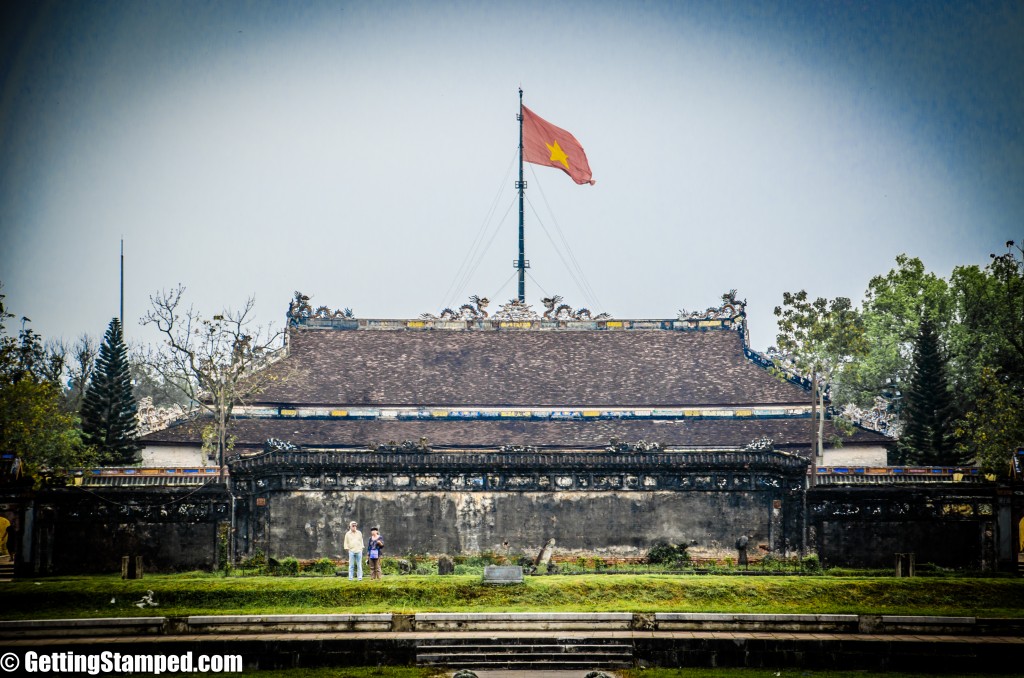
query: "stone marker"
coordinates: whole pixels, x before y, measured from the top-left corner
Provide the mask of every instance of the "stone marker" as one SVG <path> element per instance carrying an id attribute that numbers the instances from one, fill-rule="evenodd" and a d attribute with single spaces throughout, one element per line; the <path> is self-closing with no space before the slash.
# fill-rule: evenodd
<path id="1" fill-rule="evenodd" d="M 503 566 L 489 565 L 484 568 L 483 584 L 520 584 L 524 582 L 523 573 L 523 568 L 520 566 Z"/>
<path id="2" fill-rule="evenodd" d="M 550 538 L 538 555 L 534 562 L 537 572 L 540 572 L 548 568 L 553 552 L 554 546 L 556 542 L 555 538 Z"/>
<path id="3" fill-rule="evenodd" d="M 454 570 L 455 568 L 453 560 L 447 555 L 441 555 L 438 560 L 438 575 L 450 575 L 454 574 Z"/>

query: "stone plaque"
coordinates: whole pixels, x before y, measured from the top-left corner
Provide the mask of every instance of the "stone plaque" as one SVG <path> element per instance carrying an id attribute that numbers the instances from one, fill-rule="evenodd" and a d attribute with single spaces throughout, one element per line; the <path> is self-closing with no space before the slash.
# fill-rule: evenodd
<path id="1" fill-rule="evenodd" d="M 490 565 L 485 567 L 483 579 L 483 583 L 488 584 L 519 584 L 523 583 L 523 568 L 520 566 L 504 566 Z"/>

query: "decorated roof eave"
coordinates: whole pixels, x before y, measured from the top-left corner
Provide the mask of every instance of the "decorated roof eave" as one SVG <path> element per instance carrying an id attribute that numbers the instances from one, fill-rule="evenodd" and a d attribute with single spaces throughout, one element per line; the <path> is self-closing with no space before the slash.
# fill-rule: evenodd
<path id="1" fill-rule="evenodd" d="M 808 403 L 787 401 L 775 403 L 682 405 L 676 404 L 612 407 L 595 405 L 524 406 L 511 404 L 493 405 L 464 404 L 414 405 L 375 405 L 310 403 L 253 402 L 245 405 L 236 405 L 233 411 L 233 419 L 369 419 L 480 420 L 495 419 L 505 420 L 518 419 L 670 419 L 739 418 L 768 419 L 773 418 L 808 418 L 812 407 Z"/>
<path id="2" fill-rule="evenodd" d="M 333 468 L 356 469 L 363 473 L 395 470 L 397 466 L 413 466 L 426 469 L 435 468 L 448 470 L 466 468 L 484 471 L 494 469 L 496 464 L 503 469 L 576 467 L 592 469 L 610 466 L 628 467 L 638 465 L 649 467 L 666 467 L 688 471 L 703 471 L 710 468 L 751 471 L 770 469 L 796 475 L 804 475 L 808 462 L 802 456 L 781 451 L 760 450 L 712 450 L 626 453 L 585 450 L 518 453 L 512 452 L 468 451 L 461 454 L 436 451 L 404 453 L 357 450 L 269 450 L 253 455 L 238 455 L 227 462 L 233 475 L 257 472 L 263 469 L 279 469 L 293 471 L 297 466 L 306 469 L 329 469 Z"/>

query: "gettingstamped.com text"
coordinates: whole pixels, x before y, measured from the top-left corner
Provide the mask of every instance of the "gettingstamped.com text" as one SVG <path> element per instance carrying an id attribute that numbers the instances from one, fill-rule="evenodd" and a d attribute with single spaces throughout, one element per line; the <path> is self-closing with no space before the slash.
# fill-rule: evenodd
<path id="1" fill-rule="evenodd" d="M 11 673 L 16 672 L 45 674 L 54 673 L 73 673 L 95 675 L 124 674 L 205 673 L 242 673 L 243 661 L 241 655 L 196 655 L 192 653 L 157 655 L 130 654 L 108 651 L 91 654 L 68 652 L 43 653 L 27 650 L 22 656 L 13 652 L 8 652 L 0 656 L 0 671 Z"/>

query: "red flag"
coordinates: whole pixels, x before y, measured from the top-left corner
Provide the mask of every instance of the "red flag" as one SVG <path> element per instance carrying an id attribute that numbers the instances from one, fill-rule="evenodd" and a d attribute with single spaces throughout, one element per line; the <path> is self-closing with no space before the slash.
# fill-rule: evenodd
<path id="1" fill-rule="evenodd" d="M 578 184 L 595 184 L 585 153 L 581 145 L 572 134 L 542 119 L 526 107 L 522 105 L 523 125 L 523 160 L 531 163 L 558 168 L 565 172 Z"/>

